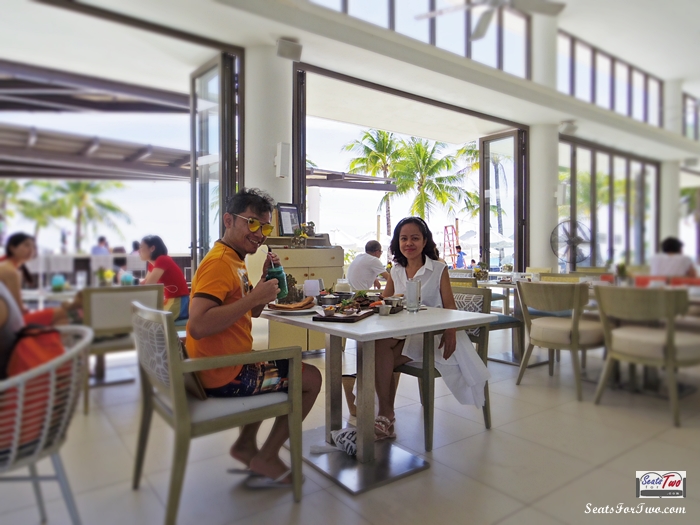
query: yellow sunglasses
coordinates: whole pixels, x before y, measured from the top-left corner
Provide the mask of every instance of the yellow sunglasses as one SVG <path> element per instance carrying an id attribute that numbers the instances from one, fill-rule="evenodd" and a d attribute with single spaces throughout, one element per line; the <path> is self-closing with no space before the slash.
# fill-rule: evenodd
<path id="1" fill-rule="evenodd" d="M 265 237 L 269 236 L 273 231 L 274 227 L 271 223 L 262 224 L 259 219 L 251 217 L 246 217 L 236 214 L 231 214 L 237 217 L 242 218 L 247 221 L 249 230 L 251 232 L 257 232 L 259 229 Z"/>

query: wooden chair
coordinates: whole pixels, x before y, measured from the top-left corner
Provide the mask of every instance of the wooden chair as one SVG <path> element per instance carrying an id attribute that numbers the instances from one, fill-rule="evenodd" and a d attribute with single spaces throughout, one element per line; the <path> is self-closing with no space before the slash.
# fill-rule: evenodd
<path id="1" fill-rule="evenodd" d="M 462 277 L 456 278 L 450 277 L 450 283 L 452 287 L 464 287 L 477 288 L 477 279 L 472 277 Z"/>
<path id="2" fill-rule="evenodd" d="M 183 358 L 171 312 L 157 311 L 134 302 L 132 309 L 134 336 L 138 355 L 142 394 L 142 411 L 133 479 L 134 491 L 139 487 L 152 415 L 155 410 L 175 431 L 175 442 L 166 511 L 165 525 L 174 525 L 176 521 L 191 439 L 279 416 L 287 415 L 289 420 L 293 497 L 298 503 L 301 499 L 302 477 L 301 439 L 302 423 L 301 347 L 292 347 L 207 358 Z M 288 393 L 279 392 L 239 398 L 211 398 L 203 401 L 185 392 L 185 374 L 206 370 L 273 360 L 290 360 Z"/>
<path id="3" fill-rule="evenodd" d="M 581 276 L 576 275 L 572 274 L 563 274 L 545 273 L 541 273 L 540 276 L 540 282 L 548 282 L 571 283 L 577 283 L 581 282 Z"/>
<path id="4" fill-rule="evenodd" d="M 677 381 L 677 371 L 679 367 L 695 366 L 700 364 L 700 335 L 676 331 L 676 317 L 685 313 L 688 308 L 688 296 L 685 290 L 619 288 L 615 287 L 596 287 L 595 290 L 604 330 L 607 352 L 607 358 L 598 385 L 595 396 L 595 404 L 599 403 L 613 367 L 614 361 L 623 361 L 662 368 L 666 370 L 670 403 L 674 425 L 680 427 L 680 418 Z M 640 322 L 658 323 L 660 321 L 664 323 L 662 327 L 648 326 L 638 326 Z M 617 326 L 617 320 L 638 323 L 633 326 Z"/>
<path id="5" fill-rule="evenodd" d="M 627 268 L 627 272 L 631 275 L 635 276 L 638 275 L 648 275 L 650 272 L 650 265 L 628 265 Z"/>
<path id="6" fill-rule="evenodd" d="M 421 365 L 410 362 L 400 366 L 395 371 L 418 378 L 421 397 L 424 413 L 424 428 L 425 450 L 428 451 L 432 450 L 434 418 L 434 379 L 441 375 L 428 360 L 424 359 Z M 491 290 L 487 288 L 466 288 L 454 287 L 453 292 L 458 310 L 482 313 L 490 313 L 490 302 Z M 488 340 L 489 328 L 487 326 L 466 330 L 471 341 L 476 344 L 478 353 L 486 366 L 488 362 Z M 483 408 L 484 422 L 487 429 L 491 429 L 491 420 L 488 381 L 484 388 L 485 402 Z"/>
<path id="7" fill-rule="evenodd" d="M 59 452 L 65 442 L 68 429 L 78 401 L 80 389 L 87 367 L 86 351 L 93 335 L 90 328 L 78 326 L 63 326 L 56 328 L 60 331 L 66 352 L 60 357 L 29 371 L 0 382 L 0 475 L 28 466 L 30 477 L 0 476 L 0 482 L 32 481 L 42 524 L 48 522 L 39 481 L 58 481 L 71 521 L 75 525 L 80 525 L 81 521 Z M 36 464 L 47 456 L 52 458 L 55 476 L 38 475 Z"/>
<path id="8" fill-rule="evenodd" d="M 582 310 L 589 298 L 589 291 L 587 283 L 536 283 L 518 282 L 517 285 L 526 327 L 530 340 L 528 347 L 521 363 L 516 385 L 520 384 L 535 345 L 549 350 L 549 375 L 553 376 L 554 350 L 571 350 L 578 400 L 582 400 L 581 373 L 578 352 L 602 346 L 604 339 L 601 323 L 591 320 L 581 319 Z M 572 317 L 545 317 L 533 318 L 528 308 L 544 311 L 572 311 Z"/>
<path id="9" fill-rule="evenodd" d="M 163 309 L 163 284 L 156 285 L 101 287 L 87 288 L 83 290 L 83 303 L 84 319 L 83 324 L 92 328 L 95 338 L 88 350 L 89 354 L 97 357 L 96 373 L 104 373 L 104 356 L 108 353 L 131 350 L 135 349 L 132 331 L 131 314 L 131 301 L 138 301 L 152 308 Z M 89 375 L 86 373 L 84 381 L 84 397 L 83 402 L 85 415 L 89 413 Z"/>
<path id="10" fill-rule="evenodd" d="M 526 267 L 525 273 L 533 274 L 534 273 L 538 274 L 547 273 L 551 273 L 553 268 L 549 267 Z"/>

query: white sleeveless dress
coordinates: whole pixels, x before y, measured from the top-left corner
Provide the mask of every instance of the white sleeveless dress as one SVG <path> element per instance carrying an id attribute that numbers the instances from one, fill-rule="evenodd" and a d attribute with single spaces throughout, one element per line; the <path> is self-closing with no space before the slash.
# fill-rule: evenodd
<path id="1" fill-rule="evenodd" d="M 465 331 L 461 330 L 457 332 L 456 343 L 456 350 L 448 360 L 443 359 L 443 350 L 438 348 L 442 336 L 436 336 L 435 341 L 435 367 L 440 373 L 449 389 L 461 404 L 482 407 L 485 401 L 484 392 L 484 386 L 490 375 L 487 369 Z M 446 267 L 444 263 L 427 258 L 424 266 L 418 270 L 414 278 L 421 281 L 421 303 L 426 306 L 439 308 L 443 308 L 442 298 L 440 292 L 440 284 L 441 276 Z M 422 362 L 423 354 L 423 334 L 407 336 L 402 353 L 418 365 Z M 396 294 L 405 294 L 407 278 L 405 268 L 396 263 L 392 268 L 391 272 Z"/>

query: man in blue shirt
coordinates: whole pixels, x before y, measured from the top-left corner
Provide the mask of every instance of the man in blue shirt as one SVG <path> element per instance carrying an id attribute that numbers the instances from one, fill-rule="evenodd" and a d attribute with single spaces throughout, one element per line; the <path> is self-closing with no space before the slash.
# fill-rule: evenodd
<path id="1" fill-rule="evenodd" d="M 459 244 L 456 246 L 457 256 L 455 267 L 457 269 L 464 269 L 465 267 L 464 255 Z"/>

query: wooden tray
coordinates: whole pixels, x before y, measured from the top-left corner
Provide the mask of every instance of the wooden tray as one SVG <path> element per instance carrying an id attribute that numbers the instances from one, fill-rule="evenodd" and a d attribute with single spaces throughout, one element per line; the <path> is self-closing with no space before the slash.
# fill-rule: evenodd
<path id="1" fill-rule="evenodd" d="M 373 310 L 368 310 L 363 312 L 358 315 L 348 316 L 340 316 L 336 315 L 328 317 L 321 315 L 316 315 L 312 317 L 312 321 L 325 322 L 354 323 L 366 318 L 374 314 Z"/>

